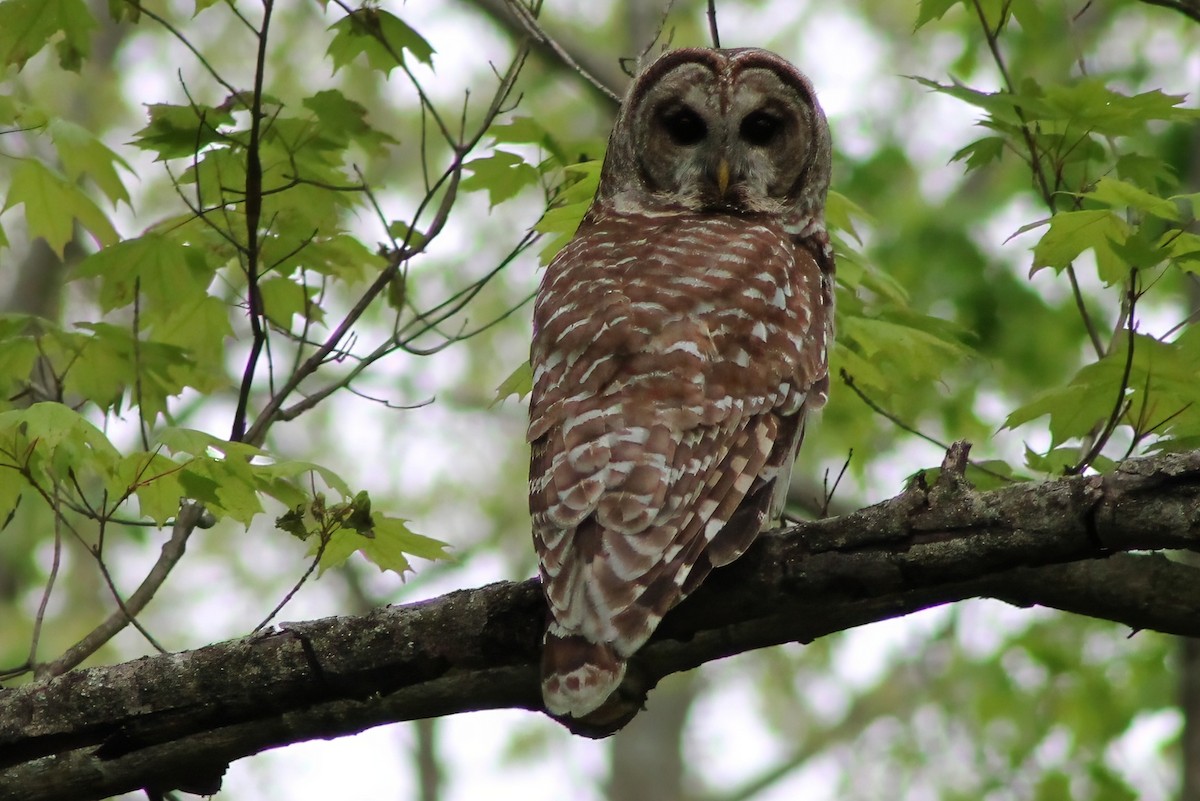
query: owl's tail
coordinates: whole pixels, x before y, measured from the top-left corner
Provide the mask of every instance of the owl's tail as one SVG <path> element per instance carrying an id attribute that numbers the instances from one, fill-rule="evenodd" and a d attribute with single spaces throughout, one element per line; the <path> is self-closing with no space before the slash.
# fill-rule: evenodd
<path id="1" fill-rule="evenodd" d="M 582 718 L 599 709 L 617 689 L 625 675 L 626 663 L 610 643 L 595 643 L 576 633 L 571 632 L 554 622 L 550 622 L 545 635 L 542 662 L 542 691 L 545 706 L 553 715 Z"/>

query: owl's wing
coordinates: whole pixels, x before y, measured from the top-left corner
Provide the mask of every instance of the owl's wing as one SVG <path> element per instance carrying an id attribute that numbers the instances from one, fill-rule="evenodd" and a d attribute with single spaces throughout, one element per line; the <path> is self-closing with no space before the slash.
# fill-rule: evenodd
<path id="1" fill-rule="evenodd" d="M 620 420 L 611 420 L 612 430 L 573 446 L 564 426 L 556 426 L 534 442 L 535 483 L 531 508 L 545 589 L 556 620 L 566 629 L 581 632 L 594 642 L 615 642 L 619 654 L 629 655 L 644 643 L 664 613 L 701 583 L 711 567 L 726 565 L 744 552 L 758 534 L 769 513 L 777 480 L 786 480 L 802 426 L 802 415 L 764 411 L 734 414 L 717 423 L 680 430 L 667 425 L 624 426 Z M 631 392 L 628 404 L 643 400 Z"/>
<path id="2" fill-rule="evenodd" d="M 554 619 L 546 641 L 547 676 L 562 675 L 565 697 L 597 680 L 597 661 L 616 665 L 642 645 L 666 612 L 698 585 L 712 566 L 730 562 L 750 545 L 767 516 L 777 481 L 785 480 L 801 430 L 805 395 L 825 363 L 808 352 L 818 268 L 777 232 L 706 221 L 688 228 L 659 230 L 654 237 L 620 239 L 629 270 L 594 260 L 616 236 L 604 230 L 575 239 L 550 268 L 535 314 L 534 382 L 529 433 L 533 451 L 529 500 L 544 586 Z M 680 264 L 682 246 L 716 266 Z M 605 667 L 606 682 L 621 678 Z"/>
<path id="3" fill-rule="evenodd" d="M 547 478 L 532 501 L 534 539 L 540 558 L 543 586 L 552 614 L 543 653 L 543 691 L 548 708 L 557 714 L 585 715 L 604 702 L 623 678 L 625 660 L 646 641 L 668 610 L 693 591 L 713 567 L 731 561 L 748 547 L 759 532 L 770 503 L 772 483 L 758 475 L 780 443 L 771 441 L 778 428 L 777 416 L 767 413 L 724 426 L 703 426 L 681 434 L 660 425 L 648 430 L 620 429 L 589 444 L 591 462 L 583 469 L 564 456 L 561 427 L 555 427 L 533 443 L 534 469 Z M 598 484 L 600 497 L 593 501 L 579 486 Z M 797 425 L 799 415 L 791 416 L 789 425 Z M 645 446 L 636 445 L 646 435 Z"/>
<path id="4" fill-rule="evenodd" d="M 583 715 L 602 702 L 622 678 L 625 658 L 641 647 L 666 612 L 699 585 L 710 570 L 742 555 L 780 503 L 803 427 L 805 404 L 824 401 L 808 394 L 825 380 L 823 279 L 814 259 L 776 229 L 708 218 L 688 223 L 645 225 L 616 222 L 577 235 L 549 268 L 535 311 L 534 386 L 530 410 L 530 509 L 546 597 L 553 615 L 544 650 L 544 695 L 553 712 Z"/>

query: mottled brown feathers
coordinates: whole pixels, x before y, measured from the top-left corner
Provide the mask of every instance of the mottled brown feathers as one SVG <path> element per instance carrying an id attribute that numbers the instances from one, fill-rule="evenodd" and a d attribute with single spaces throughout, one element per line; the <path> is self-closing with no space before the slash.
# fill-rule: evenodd
<path id="1" fill-rule="evenodd" d="M 551 713 L 579 717 L 594 713 L 622 681 L 626 661 L 649 637 L 664 614 L 697 586 L 712 567 L 726 564 L 745 552 L 767 520 L 779 514 L 806 411 L 824 404 L 832 323 L 832 258 L 821 214 L 829 179 L 829 133 L 808 81 L 787 62 L 768 52 L 687 50 L 668 53 L 636 79 L 615 126 L 597 197 L 575 237 L 548 267 L 534 310 L 533 387 L 528 435 L 531 443 L 530 506 L 541 577 L 551 613 L 543 663 L 543 694 Z M 670 114 L 689 114 L 687 131 L 673 130 Z"/>

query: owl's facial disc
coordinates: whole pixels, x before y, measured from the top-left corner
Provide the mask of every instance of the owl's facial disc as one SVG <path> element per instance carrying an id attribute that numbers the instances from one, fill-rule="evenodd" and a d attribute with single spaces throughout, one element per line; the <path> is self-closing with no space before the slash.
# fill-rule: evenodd
<path id="1" fill-rule="evenodd" d="M 636 115 L 642 121 L 635 133 L 635 156 L 647 188 L 689 209 L 741 213 L 774 213 L 782 208 L 798 176 L 798 167 L 804 163 L 813 121 L 809 117 L 809 98 L 771 68 L 750 66 L 733 74 L 715 72 L 710 64 L 691 62 L 673 67 L 638 100 L 647 113 Z"/>
<path id="2" fill-rule="evenodd" d="M 739 203 L 752 211 L 768 211 L 773 204 L 784 201 L 792 190 L 808 152 L 813 124 L 810 104 L 791 82 L 786 82 L 772 69 L 753 67 L 739 72 L 728 92 L 724 118 L 727 122 L 727 137 L 724 149 L 729 158 L 734 179 L 731 189 Z"/>

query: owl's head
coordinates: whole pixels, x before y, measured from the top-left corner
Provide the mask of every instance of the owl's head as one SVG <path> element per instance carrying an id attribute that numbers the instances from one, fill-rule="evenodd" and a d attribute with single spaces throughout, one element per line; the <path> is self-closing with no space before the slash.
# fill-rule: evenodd
<path id="1" fill-rule="evenodd" d="M 670 208 L 721 213 L 761 213 L 782 215 L 787 223 L 803 225 L 820 217 L 830 179 L 830 137 L 827 122 L 808 79 L 788 62 L 770 51 L 749 48 L 727 50 L 683 49 L 667 52 L 637 76 L 624 99 L 609 144 L 597 197 L 618 210 Z"/>

